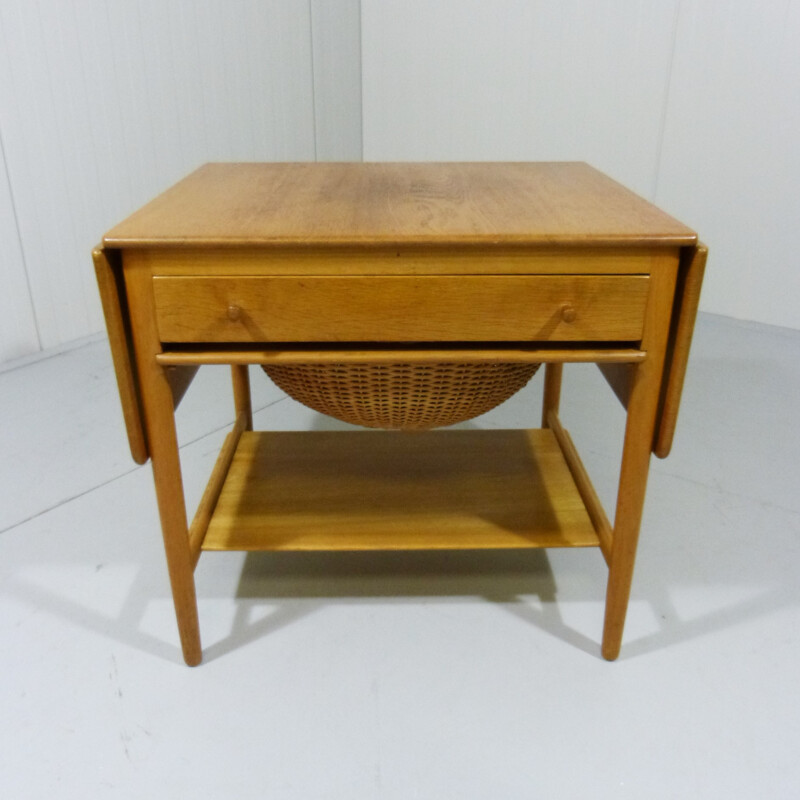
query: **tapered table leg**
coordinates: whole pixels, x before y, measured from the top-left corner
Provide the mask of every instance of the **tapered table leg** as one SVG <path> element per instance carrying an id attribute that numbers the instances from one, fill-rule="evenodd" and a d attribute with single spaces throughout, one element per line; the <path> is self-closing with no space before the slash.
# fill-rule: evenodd
<path id="1" fill-rule="evenodd" d="M 653 404 L 652 382 L 644 364 L 639 366 L 630 400 L 613 533 L 606 601 L 602 651 L 603 657 L 613 661 L 619 655 L 630 592 L 646 489 L 654 424 L 655 408 Z"/>
<path id="2" fill-rule="evenodd" d="M 545 376 L 543 398 L 542 427 L 549 428 L 548 416 L 551 411 L 558 413 L 559 408 L 563 369 L 563 363 L 547 363 L 545 366 Z"/>
<path id="3" fill-rule="evenodd" d="M 647 352 L 647 358 L 637 365 L 628 404 L 628 411 L 609 565 L 602 650 L 603 657 L 612 661 L 619 655 L 630 593 L 656 423 L 676 277 L 677 263 L 675 259 L 663 258 L 654 264 L 641 348 Z"/>
<path id="4" fill-rule="evenodd" d="M 173 395 L 164 369 L 156 363 L 155 357 L 161 350 L 155 319 L 152 291 L 152 276 L 146 262 L 138 260 L 137 254 L 131 254 L 125 265 L 126 286 L 130 300 L 132 325 L 144 418 L 171 587 L 184 660 L 190 666 L 198 665 L 202 658 L 194 575 L 194 565 L 189 544 L 187 519 L 174 415 Z"/>
<path id="5" fill-rule="evenodd" d="M 247 365 L 235 365 L 231 365 L 234 402 L 237 417 L 244 412 L 246 420 L 246 430 L 252 431 L 253 427 L 252 416 L 252 408 L 249 375 L 249 369 Z"/>
<path id="6" fill-rule="evenodd" d="M 155 435 L 149 439 L 153 473 L 163 537 L 174 604 L 184 660 L 190 667 L 201 663 L 202 657 L 194 575 L 194 563 L 189 549 L 188 529 L 178 451 L 171 405 L 165 409 L 163 401 L 172 399 L 159 397 L 163 393 L 150 386 L 150 400 L 145 402 L 145 411 L 148 421 L 148 431 L 153 430 Z"/>

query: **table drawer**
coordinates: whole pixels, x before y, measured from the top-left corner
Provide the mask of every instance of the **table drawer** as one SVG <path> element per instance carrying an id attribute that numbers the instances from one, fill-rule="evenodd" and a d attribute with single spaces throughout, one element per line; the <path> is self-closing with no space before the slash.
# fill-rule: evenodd
<path id="1" fill-rule="evenodd" d="M 634 341 L 640 339 L 643 327 L 649 279 L 647 275 L 525 275 L 451 276 L 158 276 L 153 279 L 159 334 L 163 342 L 214 342 L 459 341 Z"/>

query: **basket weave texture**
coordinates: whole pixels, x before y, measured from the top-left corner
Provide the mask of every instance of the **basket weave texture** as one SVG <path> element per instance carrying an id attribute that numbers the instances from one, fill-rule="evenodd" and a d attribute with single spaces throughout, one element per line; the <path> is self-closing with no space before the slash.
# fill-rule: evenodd
<path id="1" fill-rule="evenodd" d="M 374 428 L 420 430 L 451 425 L 467 420 L 489 411 L 523 388 L 539 368 L 539 364 L 476 363 L 389 364 L 330 364 L 264 365 L 263 369 L 279 388 L 291 397 L 314 410 L 352 424 Z"/>

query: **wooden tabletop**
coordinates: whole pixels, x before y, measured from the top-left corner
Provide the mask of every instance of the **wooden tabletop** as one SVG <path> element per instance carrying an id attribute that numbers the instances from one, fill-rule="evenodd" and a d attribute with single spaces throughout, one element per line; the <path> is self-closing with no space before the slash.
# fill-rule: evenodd
<path id="1" fill-rule="evenodd" d="M 588 245 L 639 244 L 662 246 L 694 245 L 697 234 L 634 193 L 584 163 L 541 163 L 215 163 L 204 165 L 118 225 L 104 236 L 104 246 L 112 248 L 214 245 L 332 246 L 475 245 Z"/>

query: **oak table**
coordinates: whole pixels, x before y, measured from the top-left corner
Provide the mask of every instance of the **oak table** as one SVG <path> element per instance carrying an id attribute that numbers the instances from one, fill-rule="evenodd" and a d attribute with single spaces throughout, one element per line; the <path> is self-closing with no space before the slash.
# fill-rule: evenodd
<path id="1" fill-rule="evenodd" d="M 609 567 L 602 655 L 613 660 L 620 651 L 651 453 L 665 458 L 671 447 L 706 255 L 694 232 L 585 163 L 299 164 L 210 164 L 203 166 L 107 233 L 93 254 L 132 455 L 139 464 L 151 461 L 183 656 L 191 666 L 202 661 L 194 573 L 201 552 L 215 550 L 315 550 L 512 548 L 597 546 Z M 290 364 L 395 364 L 461 363 L 546 364 L 542 427 L 529 431 L 438 430 L 412 435 L 399 432 L 253 432 L 248 366 Z M 563 364 L 596 362 L 628 412 L 616 507 L 610 522 L 558 412 Z M 236 417 L 191 524 L 187 518 L 173 411 L 201 364 L 230 364 Z"/>

